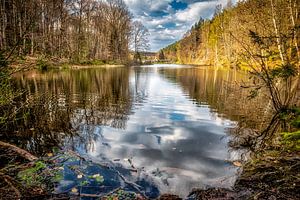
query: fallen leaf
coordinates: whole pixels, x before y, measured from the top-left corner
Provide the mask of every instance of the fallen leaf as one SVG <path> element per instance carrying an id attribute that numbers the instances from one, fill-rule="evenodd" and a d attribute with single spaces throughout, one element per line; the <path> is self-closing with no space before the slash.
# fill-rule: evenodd
<path id="1" fill-rule="evenodd" d="M 78 191 L 78 189 L 74 188 L 72 188 L 71 192 L 73 193 L 77 193 Z"/>
<path id="2" fill-rule="evenodd" d="M 242 167 L 242 163 L 238 161 L 234 161 L 233 164 L 234 166 L 238 167 Z"/>
<path id="3" fill-rule="evenodd" d="M 52 157 L 53 155 L 53 153 L 47 153 L 48 158 L 49 157 Z"/>

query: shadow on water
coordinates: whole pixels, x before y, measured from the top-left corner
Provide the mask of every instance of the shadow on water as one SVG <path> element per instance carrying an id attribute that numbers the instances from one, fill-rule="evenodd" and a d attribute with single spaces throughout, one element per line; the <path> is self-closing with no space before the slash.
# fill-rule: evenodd
<path id="1" fill-rule="evenodd" d="M 44 155 L 52 151 L 53 147 L 58 147 L 72 150 L 96 163 L 106 163 L 113 169 L 117 169 L 128 181 L 141 185 L 143 191 L 153 198 L 165 192 L 175 193 L 181 196 L 186 196 L 192 188 L 210 186 L 229 187 L 233 185 L 237 168 L 233 166 L 229 160 L 237 159 L 238 152 L 229 151 L 228 144 L 228 131 L 239 124 L 251 127 L 258 123 L 252 103 L 242 98 L 244 94 L 237 83 L 247 79 L 245 75 L 230 71 L 192 67 L 156 66 L 150 66 L 130 68 L 106 68 L 60 71 L 52 71 L 45 73 L 41 73 L 34 71 L 16 75 L 15 80 L 16 87 L 26 91 L 20 100 L 25 105 L 21 107 L 20 119 L 8 125 L 5 130 L 1 130 L 1 137 L 11 143 L 16 144 L 38 155 Z M 63 188 L 63 184 L 72 182 L 72 186 L 63 189 L 70 191 L 77 183 L 73 174 L 65 177 L 61 184 L 57 188 Z M 102 173 L 110 179 L 109 174 L 115 171 L 105 172 L 96 167 L 94 171 L 86 170 L 87 175 Z M 118 188 L 121 181 L 115 183 L 106 183 L 114 185 L 112 189 Z"/>

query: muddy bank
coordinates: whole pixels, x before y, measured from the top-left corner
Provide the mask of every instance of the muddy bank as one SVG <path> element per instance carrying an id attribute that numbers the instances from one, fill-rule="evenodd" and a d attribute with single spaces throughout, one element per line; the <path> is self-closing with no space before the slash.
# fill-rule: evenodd
<path id="1" fill-rule="evenodd" d="M 266 199 L 271 200 L 280 199 L 284 200 L 288 199 L 292 200 L 296 199 L 300 199 L 300 158 L 300 151 L 286 152 L 278 150 L 270 150 L 263 153 L 257 158 L 250 161 L 244 165 L 243 170 L 236 182 L 232 190 L 221 188 L 213 188 L 205 190 L 195 190 L 188 196 L 194 199 L 232 200 L 239 199 L 243 200 L 246 199 Z"/>

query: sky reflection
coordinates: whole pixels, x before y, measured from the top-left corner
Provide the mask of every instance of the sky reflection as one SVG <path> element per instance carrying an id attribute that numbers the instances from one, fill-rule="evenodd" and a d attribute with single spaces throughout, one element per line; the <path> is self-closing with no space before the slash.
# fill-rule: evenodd
<path id="1" fill-rule="evenodd" d="M 137 183 L 141 181 L 157 186 L 161 193 L 174 193 L 184 197 L 195 187 L 215 186 L 230 187 L 233 183 L 237 169 L 228 162 L 237 152 L 229 152 L 227 145 L 229 139 L 227 135 L 228 129 L 237 125 L 236 121 L 246 118 L 253 108 L 241 100 L 241 96 L 247 96 L 239 91 L 235 92 L 226 84 L 230 82 L 237 82 L 241 77 L 237 76 L 236 72 L 188 66 L 172 65 L 154 65 L 145 67 L 123 68 L 102 68 L 62 71 L 51 71 L 43 73 L 33 71 L 16 75 L 16 83 L 19 88 L 26 88 L 28 92 L 27 100 L 31 98 L 32 114 L 35 118 L 26 125 L 28 136 L 22 144 L 36 154 L 48 153 L 54 145 L 71 149 L 88 156 L 95 162 L 104 162 L 112 166 L 124 166 L 127 170 L 125 175 L 128 180 Z M 31 127 L 35 127 L 36 132 L 32 135 Z"/>
<path id="2" fill-rule="evenodd" d="M 227 146 L 226 130 L 235 124 L 231 121 L 220 117 L 212 111 L 208 104 L 199 106 L 184 93 L 180 85 L 169 81 L 156 70 L 152 68 L 136 68 L 130 72 L 130 88 L 133 93 L 134 99 L 132 113 L 129 117 L 125 129 L 117 129 L 107 126 L 97 126 L 97 130 L 101 129 L 102 138 L 95 141 L 93 149 L 89 151 L 89 155 L 95 159 L 100 161 L 107 160 L 117 160 L 116 163 L 120 163 L 130 168 L 130 164 L 126 159 L 131 159 L 133 164 L 136 168 L 143 169 L 142 173 L 134 174 L 137 179 L 142 178 L 152 179 L 159 187 L 162 192 L 170 192 L 182 195 L 186 195 L 195 187 L 202 187 L 206 185 L 215 186 L 230 186 L 233 180 L 233 176 L 236 171 L 227 161 L 230 157 Z"/>

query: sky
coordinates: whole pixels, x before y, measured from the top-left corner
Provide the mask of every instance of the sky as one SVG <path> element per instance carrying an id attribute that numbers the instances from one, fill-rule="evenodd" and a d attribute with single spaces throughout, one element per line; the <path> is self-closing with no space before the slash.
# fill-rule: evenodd
<path id="1" fill-rule="evenodd" d="M 201 17 L 205 19 L 210 18 L 213 16 L 216 6 L 220 4 L 224 7 L 226 7 L 228 0 L 124 0 L 133 15 L 133 19 L 136 20 L 141 21 L 148 30 L 150 34 L 149 38 L 150 42 L 150 51 L 157 51 L 162 48 L 167 46 L 182 38 L 185 33 L 190 29 L 192 25 L 196 23 Z"/>

